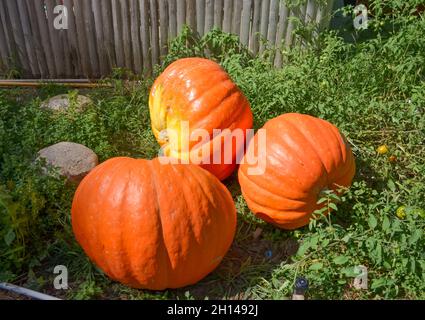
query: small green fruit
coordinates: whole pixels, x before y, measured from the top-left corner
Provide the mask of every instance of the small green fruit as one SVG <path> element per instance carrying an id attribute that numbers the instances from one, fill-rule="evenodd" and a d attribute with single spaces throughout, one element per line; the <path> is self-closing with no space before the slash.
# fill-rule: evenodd
<path id="1" fill-rule="evenodd" d="M 405 219 L 406 215 L 406 208 L 405 206 L 401 206 L 396 210 L 396 214 L 399 219 Z"/>

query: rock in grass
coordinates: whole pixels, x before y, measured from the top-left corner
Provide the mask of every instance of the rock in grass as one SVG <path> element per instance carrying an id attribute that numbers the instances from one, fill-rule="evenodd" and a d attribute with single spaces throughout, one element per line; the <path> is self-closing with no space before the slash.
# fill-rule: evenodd
<path id="1" fill-rule="evenodd" d="M 46 165 L 45 169 L 47 174 L 54 172 L 56 171 L 51 168 L 55 168 L 60 175 L 64 176 L 71 182 L 79 183 L 92 169 L 98 165 L 98 157 L 92 150 L 80 144 L 69 142 L 61 142 L 43 149 L 38 152 L 38 159 L 44 159 Z"/>
<path id="2" fill-rule="evenodd" d="M 82 95 L 78 95 L 70 99 L 70 95 L 66 94 L 55 96 L 42 102 L 41 107 L 47 109 L 57 112 L 60 111 L 64 111 L 70 108 L 74 104 L 77 111 L 83 111 L 88 105 L 92 103 L 91 99 L 87 97 Z"/>

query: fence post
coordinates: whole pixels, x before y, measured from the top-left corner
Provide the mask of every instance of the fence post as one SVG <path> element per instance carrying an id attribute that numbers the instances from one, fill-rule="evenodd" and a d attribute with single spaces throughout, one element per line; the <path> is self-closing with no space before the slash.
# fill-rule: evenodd
<path id="1" fill-rule="evenodd" d="M 24 37 L 20 23 L 19 18 L 18 11 L 16 5 L 16 0 L 6 0 L 6 6 L 7 10 L 6 17 L 10 20 L 5 23 L 11 26 L 12 31 L 11 35 L 14 42 L 16 44 L 17 56 L 21 65 L 24 75 L 28 75 L 31 74 L 31 70 L 29 64 L 24 41 Z"/>
<path id="2" fill-rule="evenodd" d="M 202 36 L 204 35 L 205 17 L 205 0 L 196 0 L 196 11 L 197 19 L 196 17 L 197 27 L 197 32 Z"/>
<path id="3" fill-rule="evenodd" d="M 275 67 L 279 67 L 278 68 L 282 66 L 282 52 L 281 54 L 282 46 L 282 41 L 286 32 L 288 24 L 288 12 L 289 12 L 288 8 L 284 2 L 280 2 L 279 17 L 278 29 L 276 37 L 276 42 L 277 50 L 275 60 Z"/>
<path id="4" fill-rule="evenodd" d="M 149 0 L 139 0 L 140 8 L 141 30 L 142 53 L 143 57 L 143 67 L 146 74 L 150 75 L 152 71 L 152 63 L 150 47 L 150 28 L 149 15 L 150 17 L 149 8 Z"/>
<path id="5" fill-rule="evenodd" d="M 186 22 L 189 27 L 190 27 L 192 31 L 195 31 L 197 26 L 196 17 L 196 1 L 194 0 L 186 0 Z"/>
<path id="6" fill-rule="evenodd" d="M 138 4 L 137 0 L 130 0 L 130 11 L 131 33 L 131 37 L 132 49 L 133 57 L 134 71 L 139 74 L 141 73 L 143 68 L 142 65 L 141 43 L 140 38 L 140 27 L 139 20 L 140 16 L 138 13 Z"/>
<path id="7" fill-rule="evenodd" d="M 123 37 L 124 56 L 125 66 L 128 69 L 133 70 L 132 47 L 131 35 L 130 18 L 128 0 L 120 0 L 121 8 L 121 13 L 122 19 L 121 21 L 123 29 L 122 37 Z"/>
<path id="8" fill-rule="evenodd" d="M 270 0 L 262 0 L 261 9 L 260 31 L 261 36 L 260 41 L 260 48 L 258 52 L 263 53 L 265 49 L 264 40 L 267 39 L 268 28 L 269 10 L 270 4 Z"/>
<path id="9" fill-rule="evenodd" d="M 223 31 L 228 33 L 232 32 L 232 17 L 233 5 L 233 1 L 231 0 L 224 0 L 224 10 L 223 15 L 224 13 L 223 24 Z M 237 1 L 239 0 L 235 0 Z"/>
<path id="10" fill-rule="evenodd" d="M 179 34 L 181 32 L 184 25 L 186 21 L 186 0 L 176 0 L 177 2 L 177 12 L 176 10 L 177 16 L 177 33 Z"/>
<path id="11" fill-rule="evenodd" d="M 208 33 L 213 27 L 214 21 L 214 5 L 213 0 L 206 0 L 205 11 L 205 22 L 204 33 Z"/>

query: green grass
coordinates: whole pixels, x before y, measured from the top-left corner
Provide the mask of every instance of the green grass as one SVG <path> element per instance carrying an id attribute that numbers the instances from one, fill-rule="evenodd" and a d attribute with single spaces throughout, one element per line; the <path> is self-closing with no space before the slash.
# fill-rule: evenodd
<path id="1" fill-rule="evenodd" d="M 309 298 L 322 299 L 396 299 L 425 299 L 425 218 L 420 216 L 420 209 L 425 209 L 425 32 L 425 18 L 396 13 L 391 16 L 378 16 L 366 37 L 356 33 L 349 44 L 334 32 L 325 33 L 302 49 L 298 48 L 283 52 L 286 63 L 282 69 L 276 69 L 268 63 L 276 49 L 270 48 L 263 55 L 254 57 L 232 36 L 215 30 L 200 39 L 186 30 L 172 43 L 164 64 L 156 69 L 157 74 L 168 64 L 180 57 L 209 54 L 227 70 L 249 99 L 255 118 L 255 128 L 260 128 L 267 120 L 286 112 L 306 113 L 326 119 L 338 126 L 350 142 L 356 157 L 357 172 L 353 186 L 342 198 L 336 211 L 327 219 L 321 219 L 300 230 L 290 232 L 279 230 L 255 218 L 250 212 L 241 194 L 235 175 L 225 182 L 233 194 L 238 211 L 238 232 L 232 248 L 218 269 L 197 285 L 182 289 L 157 292 L 130 289 L 109 280 L 89 261 L 73 238 L 70 222 L 70 209 L 74 188 L 62 180 L 40 175 L 40 165 L 34 162 L 36 152 L 43 147 L 62 141 L 81 143 L 93 149 L 102 161 L 114 156 L 155 157 L 159 148 L 151 132 L 147 100 L 152 79 L 144 79 L 134 89 L 121 80 L 122 70 L 117 70 L 112 79 L 115 88 L 82 91 L 94 100 L 94 104 L 81 114 L 72 110 L 60 117 L 40 109 L 41 100 L 56 94 L 68 92 L 64 87 L 47 86 L 37 91 L 20 89 L 0 91 L 0 281 L 12 282 L 68 298 L 150 299 L 239 298 L 285 299 L 290 297 L 295 277 L 305 275 L 310 281 Z M 54 265 L 67 265 L 69 272 L 70 290 L 61 293 L 52 289 Z M 358 291 L 353 288 L 354 268 L 358 265 L 367 265 L 369 273 L 369 290 Z M 407 206 L 407 217 L 401 221 L 395 214 L 400 205 Z M 376 148 L 383 144 L 388 145 L 390 152 L 386 155 L 377 155 Z M 253 234 L 258 227 L 262 229 L 261 237 L 253 240 Z M 388 161 L 389 154 L 398 156 L 395 163 Z M 299 29 L 305 36 L 306 28 Z M 392 1 L 395 7 L 401 1 Z"/>

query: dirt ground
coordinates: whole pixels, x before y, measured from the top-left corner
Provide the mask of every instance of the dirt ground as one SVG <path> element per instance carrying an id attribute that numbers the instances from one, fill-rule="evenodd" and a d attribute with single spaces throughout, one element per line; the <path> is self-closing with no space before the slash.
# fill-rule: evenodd
<path id="1" fill-rule="evenodd" d="M 0 300 L 30 300 L 30 299 L 20 295 L 18 295 L 4 291 L 0 290 Z"/>

